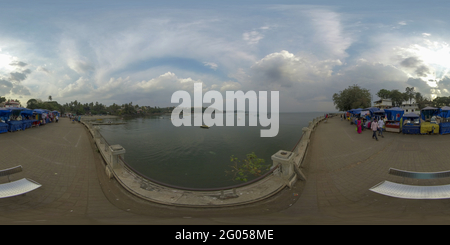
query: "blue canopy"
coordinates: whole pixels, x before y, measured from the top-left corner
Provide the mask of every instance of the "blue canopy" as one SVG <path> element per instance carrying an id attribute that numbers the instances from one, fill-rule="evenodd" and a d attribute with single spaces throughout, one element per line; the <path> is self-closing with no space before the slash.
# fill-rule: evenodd
<path id="1" fill-rule="evenodd" d="M 421 118 L 424 120 L 429 119 L 433 116 L 437 115 L 439 113 L 439 109 L 434 107 L 426 107 L 422 109 L 421 110 Z"/>
<path id="2" fill-rule="evenodd" d="M 31 115 L 33 114 L 33 110 L 25 108 L 18 108 L 21 110 L 20 114 L 23 115 Z"/>
<path id="3" fill-rule="evenodd" d="M 350 113 L 354 115 L 356 115 L 360 113 L 363 109 L 359 108 L 357 109 L 353 109 L 349 110 Z"/>
<path id="4" fill-rule="evenodd" d="M 33 112 L 38 114 L 47 113 L 48 113 L 48 110 L 42 109 L 34 109 Z"/>
<path id="5" fill-rule="evenodd" d="M 0 108 L 0 118 L 5 121 L 8 120 L 11 114 L 11 110 L 8 108 Z"/>
<path id="6" fill-rule="evenodd" d="M 418 116 L 417 114 L 412 112 L 413 113 L 411 113 L 404 115 L 403 114 L 403 118 L 419 118 L 419 114 Z"/>
<path id="7" fill-rule="evenodd" d="M 402 108 L 396 107 L 392 107 L 394 108 L 384 109 L 386 116 L 387 120 L 400 121 L 404 113 L 404 110 Z"/>
<path id="8" fill-rule="evenodd" d="M 450 107 L 445 106 L 441 108 L 440 108 L 437 115 L 443 118 L 450 118 Z"/>

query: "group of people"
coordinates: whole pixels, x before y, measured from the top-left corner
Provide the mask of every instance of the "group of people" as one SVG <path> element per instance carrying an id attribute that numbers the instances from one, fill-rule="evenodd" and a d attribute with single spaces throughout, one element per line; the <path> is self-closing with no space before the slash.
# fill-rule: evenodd
<path id="1" fill-rule="evenodd" d="M 367 120 L 366 125 L 363 124 L 363 120 L 360 116 L 357 120 L 356 124 L 357 128 L 356 129 L 359 135 L 360 134 L 362 133 L 363 127 L 365 128 L 369 128 L 371 129 L 373 133 L 372 135 L 372 139 L 378 140 L 377 134 L 383 138 L 384 138 L 383 131 L 385 127 L 385 123 L 386 119 L 385 117 L 372 118 L 371 120 Z M 342 115 L 341 116 L 341 122 L 344 117 L 346 116 Z"/>
<path id="2" fill-rule="evenodd" d="M 383 118 L 379 117 L 381 118 L 376 119 L 376 118 L 369 121 L 367 123 L 366 127 L 371 129 L 373 133 L 372 135 L 372 139 L 376 139 L 378 141 L 377 133 L 378 131 L 378 136 L 380 136 L 384 138 L 383 133 L 385 123 Z M 357 121 L 357 130 L 359 134 L 362 132 L 362 126 L 363 122 L 361 118 L 358 118 Z"/>

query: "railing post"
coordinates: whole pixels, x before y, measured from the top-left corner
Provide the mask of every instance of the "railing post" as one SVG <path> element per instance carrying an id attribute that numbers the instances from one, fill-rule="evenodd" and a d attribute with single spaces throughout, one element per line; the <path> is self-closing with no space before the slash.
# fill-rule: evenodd
<path id="1" fill-rule="evenodd" d="M 122 159 L 124 159 L 125 149 L 120 145 L 111 145 L 110 147 L 109 145 L 110 153 L 110 159 L 111 167 L 112 169 L 116 169 L 120 166 L 118 157 L 121 156 Z"/>
<path id="2" fill-rule="evenodd" d="M 294 169 L 293 162 L 292 160 L 295 154 L 293 152 L 282 150 L 280 150 L 271 157 L 273 161 L 273 165 L 274 167 L 280 164 L 279 170 L 276 174 L 286 181 L 290 188 L 293 183 L 291 179 L 293 175 L 295 175 Z M 294 181 L 295 183 L 295 179 L 294 177 Z"/>

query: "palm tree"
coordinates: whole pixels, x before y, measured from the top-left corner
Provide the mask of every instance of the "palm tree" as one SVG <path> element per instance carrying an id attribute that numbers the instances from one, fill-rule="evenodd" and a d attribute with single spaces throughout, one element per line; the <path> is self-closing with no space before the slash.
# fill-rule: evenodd
<path id="1" fill-rule="evenodd" d="M 51 95 L 48 97 L 49 101 L 52 101 L 52 96 Z"/>
<path id="2" fill-rule="evenodd" d="M 405 93 L 410 102 L 411 105 L 411 99 L 413 99 L 414 98 L 416 93 L 414 91 L 414 87 L 406 87 L 406 91 Z"/>

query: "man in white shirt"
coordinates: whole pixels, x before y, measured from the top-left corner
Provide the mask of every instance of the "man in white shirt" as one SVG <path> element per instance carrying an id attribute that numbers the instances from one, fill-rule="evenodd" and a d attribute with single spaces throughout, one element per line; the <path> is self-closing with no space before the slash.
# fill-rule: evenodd
<path id="1" fill-rule="evenodd" d="M 373 132 L 372 138 L 375 138 L 378 142 L 378 139 L 376 133 L 378 129 L 378 124 L 376 120 L 373 120 L 371 123 L 371 128 Z"/>
<path id="2" fill-rule="evenodd" d="M 378 136 L 380 136 L 384 138 L 383 133 L 384 121 L 380 118 L 378 121 L 378 127 L 379 133 L 378 131 Z"/>

